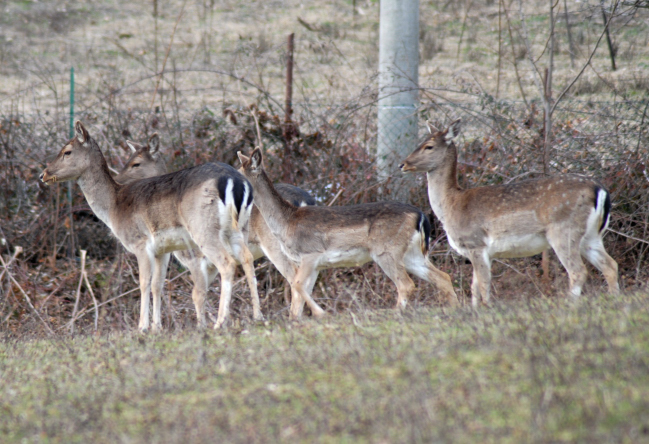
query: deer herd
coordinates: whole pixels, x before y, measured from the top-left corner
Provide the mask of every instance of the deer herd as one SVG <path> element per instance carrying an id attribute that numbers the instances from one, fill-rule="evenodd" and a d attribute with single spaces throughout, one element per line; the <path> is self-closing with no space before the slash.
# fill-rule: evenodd
<path id="1" fill-rule="evenodd" d="M 121 172 L 113 177 L 99 146 L 79 120 L 75 125 L 75 137 L 68 141 L 39 177 L 45 184 L 76 180 L 95 215 L 105 223 L 128 251 L 137 257 L 141 298 L 139 330 L 161 329 L 161 295 L 171 253 L 188 269 L 194 286 L 192 295 L 199 327 L 206 327 L 205 302 L 208 288 L 218 273 L 221 277 L 219 309 L 215 329 L 227 323 L 237 263 L 242 265 L 251 295 L 254 320 L 263 320 L 253 262 L 265 255 L 291 285 L 290 319 L 300 319 L 306 302 L 315 318 L 326 314 L 311 295 L 320 269 L 359 266 L 373 260 L 397 286 L 397 309 L 404 309 L 415 286 L 408 273 L 434 284 L 449 306 L 460 305 L 449 275 L 435 267 L 428 258 L 431 224 L 420 208 L 400 202 L 388 201 L 346 206 L 318 206 L 307 192 L 290 184 L 274 184 L 265 171 L 262 151 L 258 146 L 248 157 L 239 151 L 240 169 L 221 163 L 209 163 L 169 173 L 160 152 L 159 139 L 156 133 L 143 145 L 127 141 L 132 153 Z M 454 142 L 462 126 L 459 119 L 441 131 L 429 125 L 430 136 L 399 166 L 403 172 L 424 172 L 427 176 L 429 201 L 433 211 L 442 224 L 451 247 L 473 264 L 472 306 L 490 303 L 491 263 L 494 259 L 532 256 L 552 247 L 569 276 L 571 297 L 579 298 L 588 274 L 582 256 L 604 274 L 610 292 L 619 293 L 617 264 L 605 251 L 602 239 L 608 225 L 611 205 L 609 193 L 594 179 L 572 173 L 503 185 L 461 189 L 457 183 L 457 149 Z M 152 326 L 149 314 L 150 294 L 153 300 Z"/>

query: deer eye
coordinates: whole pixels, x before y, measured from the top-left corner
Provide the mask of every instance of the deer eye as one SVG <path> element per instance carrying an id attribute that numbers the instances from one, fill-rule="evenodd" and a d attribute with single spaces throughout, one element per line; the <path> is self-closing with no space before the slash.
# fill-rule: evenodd
<path id="1" fill-rule="evenodd" d="M 132 164 L 132 168 L 136 168 L 140 166 L 140 163 L 134 163 L 136 164 Z"/>
<path id="2" fill-rule="evenodd" d="M 70 150 L 71 151 L 66 151 L 62 154 L 65 156 L 66 156 L 70 155 L 72 151 Z"/>
<path id="3" fill-rule="evenodd" d="M 426 150 L 430 150 L 434 148 L 434 146 L 432 145 L 426 145 L 425 148 Z"/>

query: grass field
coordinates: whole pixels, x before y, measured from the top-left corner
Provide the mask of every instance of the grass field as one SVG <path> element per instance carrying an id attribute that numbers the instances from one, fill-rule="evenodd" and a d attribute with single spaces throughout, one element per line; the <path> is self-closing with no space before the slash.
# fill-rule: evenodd
<path id="1" fill-rule="evenodd" d="M 98 336 L 61 336 L 54 339 L 4 337 L 0 344 L 0 433 L 3 442 L 240 442 L 314 441 L 323 442 L 649 442 L 649 295 L 641 293 L 619 297 L 589 296 L 574 304 L 558 299 L 533 299 L 474 310 L 410 310 L 400 316 L 391 310 L 343 313 L 318 322 L 249 324 L 223 333 L 192 331 L 147 335 L 119 332 Z"/>
<path id="2" fill-rule="evenodd" d="M 260 128 L 277 181 L 289 144 L 295 184 L 315 194 L 321 204 L 345 205 L 386 198 L 374 171 L 380 0 L 106 1 L 0 0 L 0 255 L 9 265 L 0 267 L 0 442 L 94 443 L 293 442 L 649 442 L 649 197 L 648 166 L 649 12 L 645 2 L 606 0 L 554 2 L 555 42 L 550 45 L 550 4 L 534 2 L 420 0 L 420 127 L 427 118 L 441 124 L 462 116 L 459 179 L 467 188 L 535 177 L 542 171 L 543 121 L 541 78 L 552 54 L 553 99 L 581 73 L 554 113 L 550 172 L 582 172 L 600 178 L 613 195 L 611 229 L 604 242 L 618 263 L 624 296 L 595 295 L 604 282 L 593 272 L 581 302 L 569 303 L 561 296 L 568 284 L 566 273 L 552 254 L 549 283 L 542 283 L 539 257 L 494 263 L 494 306 L 469 309 L 471 265 L 451 251 L 439 223 L 434 223 L 432 261 L 450 275 L 465 307 L 455 310 L 439 308 L 436 289 L 419 281 L 405 314 L 393 312 L 395 287 L 376 266 L 322 272 L 313 295 L 329 314 L 324 320 L 289 323 L 281 296 L 285 280 L 268 264 L 256 268 L 266 323 L 252 324 L 248 290 L 241 278 L 234 287 L 233 326 L 222 331 L 196 331 L 189 276 L 174 262 L 165 285 L 163 333 L 142 335 L 136 332 L 140 306 L 136 262 L 92 215 L 77 185 L 42 186 L 37 177 L 68 137 L 71 66 L 75 69 L 75 116 L 85 121 L 115 170 L 123 166 L 127 138 L 141 142 L 158 131 L 169 170 L 215 160 L 235 164 L 237 150 L 249 151 L 257 142 L 258 129 L 249 106 L 254 104 L 268 120 Z M 294 121 L 300 127 L 300 140 L 286 137 L 283 130 L 287 35 L 295 32 Z M 430 213 L 423 175 L 415 180 L 410 202 Z M 79 249 L 89 250 L 86 268 L 93 294 L 80 281 Z M 611 12 L 611 50 L 603 39 L 605 11 Z M 208 296 L 207 311 L 216 314 L 219 279 Z M 611 69 L 611 53 L 616 53 L 617 69 Z M 91 334 L 96 314 L 99 333 Z M 69 334 L 73 317 L 78 334 Z"/>

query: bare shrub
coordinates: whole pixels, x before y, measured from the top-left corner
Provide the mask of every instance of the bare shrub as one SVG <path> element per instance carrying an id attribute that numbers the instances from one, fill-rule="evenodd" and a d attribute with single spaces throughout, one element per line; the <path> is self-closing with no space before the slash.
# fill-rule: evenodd
<path id="1" fill-rule="evenodd" d="M 90 12 L 82 5 L 67 7 L 65 17 L 45 1 L 1 5 L 0 72 L 4 75 L 0 98 L 0 255 L 9 261 L 18 247 L 24 248 L 0 279 L 0 329 L 18 332 L 61 332 L 70 319 L 78 278 L 77 249 L 88 249 L 87 272 L 100 304 L 100 329 L 131 328 L 137 324 L 137 266 L 91 212 L 78 187 L 65 184 L 47 187 L 36 180 L 48 159 L 65 143 L 68 135 L 68 75 L 71 62 L 77 70 L 76 118 L 82 119 L 101 146 L 112 169 L 120 169 L 126 156 L 124 139 L 143 140 L 158 131 L 169 171 L 213 160 L 236 165 L 236 151 L 248 151 L 258 144 L 257 120 L 270 174 L 274 180 L 292 182 L 311 192 L 321 205 L 340 205 L 390 199 L 390 182 L 379 184 L 373 165 L 377 126 L 375 70 L 378 62 L 378 2 L 357 2 L 362 12 L 352 17 L 347 3 L 320 4 L 332 17 L 303 16 L 304 23 L 283 14 L 292 8 L 274 8 L 256 2 L 254 15 L 245 2 L 226 2 L 221 12 L 211 3 L 195 4 L 199 14 L 183 16 L 172 43 L 170 38 L 181 4 L 172 2 L 155 17 L 136 2 L 122 3 L 119 14 L 106 6 Z M 441 126 L 462 116 L 465 129 L 458 144 L 460 184 L 466 186 L 496 184 L 536 177 L 543 172 L 543 117 L 514 3 L 505 15 L 497 2 L 423 2 L 420 40 L 422 100 L 419 117 Z M 619 264 L 622 288 L 639 288 L 646 282 L 649 219 L 647 166 L 647 103 L 644 93 L 649 87 L 644 68 L 647 11 L 626 8 L 613 24 L 624 70 L 609 74 L 607 54 L 600 49 L 586 72 L 555 110 L 548 172 L 589 173 L 612 191 L 613 209 L 607 247 Z M 359 269 L 323 272 L 313 294 L 331 312 L 391 307 L 396 296 L 383 274 L 371 265 Z M 430 211 L 424 177 L 413 178 L 410 200 L 433 218 L 432 253 L 434 264 L 452 276 L 459 294 L 469 295 L 472 266 L 451 252 L 442 228 Z M 495 265 L 494 297 L 512 300 L 538 294 L 554 295 L 539 283 L 539 257 Z M 165 290 L 168 295 L 165 323 L 179 328 L 194 325 L 190 283 L 178 264 L 171 265 Z M 576 47 L 576 67 L 583 63 L 602 28 L 599 2 L 569 13 Z M 283 281 L 271 265 L 263 261 L 257 264 L 263 311 L 271 317 L 284 317 Z M 296 35 L 293 117 L 287 122 L 283 107 L 286 29 L 294 25 L 303 33 Z M 542 35 L 548 19 L 526 3 L 532 55 L 542 54 L 547 41 Z M 251 309 L 241 284 L 235 285 L 234 317 L 246 319 Z M 502 63 L 500 97 L 494 97 L 496 77 L 494 56 L 501 17 Z M 437 295 L 431 287 L 419 282 L 413 306 L 437 304 Z M 91 326 L 92 299 L 82 289 L 79 328 Z M 562 51 L 556 54 L 556 63 L 568 63 L 567 43 L 558 24 Z M 35 312 L 7 273 L 12 275 L 31 299 Z M 116 36 L 106 43 L 90 31 Z M 572 75 L 557 71 L 557 85 Z M 565 278 L 560 269 L 551 273 L 558 281 Z M 599 290 L 600 278 L 595 277 L 590 288 Z M 272 26 L 258 26 L 264 16 Z M 206 308 L 215 313 L 213 297 Z M 218 27 L 219 13 L 227 18 Z M 27 57 L 33 49 L 40 57 Z M 167 46 L 170 54 L 163 69 Z"/>

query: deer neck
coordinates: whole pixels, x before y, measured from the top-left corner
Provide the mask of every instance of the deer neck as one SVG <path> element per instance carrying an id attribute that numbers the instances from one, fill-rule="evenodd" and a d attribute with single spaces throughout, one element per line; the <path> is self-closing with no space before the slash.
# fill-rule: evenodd
<path id="1" fill-rule="evenodd" d="M 250 180 L 254 190 L 254 203 L 259 210 L 273 235 L 283 242 L 286 240 L 286 232 L 291 217 L 296 210 L 296 208 L 283 199 L 263 170 L 258 176 Z"/>
<path id="2" fill-rule="evenodd" d="M 90 207 L 97 217 L 108 226 L 112 228 L 110 221 L 110 215 L 116 204 L 116 200 L 117 190 L 119 186 L 112 178 L 109 172 L 105 159 L 97 147 L 94 157 L 99 157 L 92 160 L 91 166 L 81 175 L 77 181 Z"/>
<path id="3" fill-rule="evenodd" d="M 457 182 L 457 154 L 455 149 L 449 148 L 449 155 L 448 162 L 434 169 L 427 172 L 428 192 L 429 201 L 432 209 L 438 219 L 444 224 L 446 221 L 452 208 L 452 202 L 462 191 Z"/>

